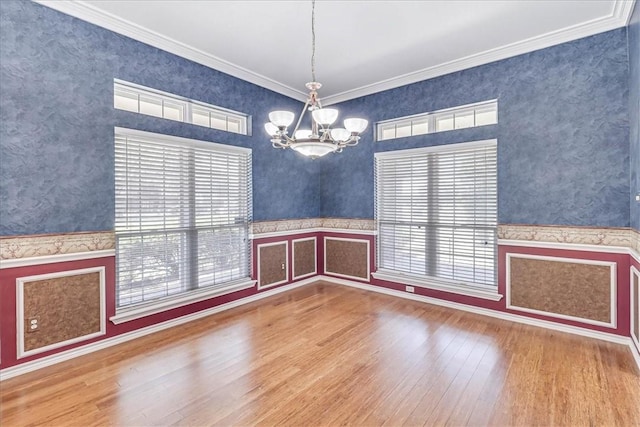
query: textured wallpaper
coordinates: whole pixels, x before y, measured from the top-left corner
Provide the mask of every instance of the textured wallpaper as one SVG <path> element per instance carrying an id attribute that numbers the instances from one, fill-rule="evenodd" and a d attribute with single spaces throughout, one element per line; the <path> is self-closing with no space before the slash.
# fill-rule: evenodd
<path id="1" fill-rule="evenodd" d="M 0 235 L 16 235 L 63 232 L 112 230 L 114 218 L 114 162 L 113 127 L 119 126 L 253 148 L 254 220 L 314 217 L 319 216 L 319 164 L 291 152 L 273 149 L 262 128 L 271 109 L 286 108 L 298 113 L 303 104 L 289 98 L 28 1 L 1 1 L 0 6 Z M 253 136 L 244 136 L 113 109 L 113 78 L 121 79 L 250 114 L 253 120 Z"/>
<path id="2" fill-rule="evenodd" d="M 373 142 L 373 125 L 369 128 L 361 143 L 331 162 L 323 163 L 321 215 L 331 217 L 372 218 L 374 209 L 373 152 L 438 145 L 492 138 L 498 138 L 498 216 L 501 223 L 629 227 L 629 139 L 628 100 L 629 86 L 626 29 L 622 28 L 587 38 L 360 98 L 338 105 L 344 113 L 364 115 L 372 122 L 497 98 L 499 103 L 499 124 L 380 142 Z"/>
<path id="3" fill-rule="evenodd" d="M 630 199 L 630 219 L 631 227 L 640 230 L 640 202 L 635 202 L 635 195 L 640 193 L 640 3 L 636 2 L 634 11 L 628 29 L 630 84 L 630 94 L 629 98 L 630 112 L 630 186 L 631 190 Z"/>
<path id="4" fill-rule="evenodd" d="M 253 148 L 254 220 L 269 220 L 317 217 L 373 218 L 373 152 L 493 138 L 498 138 L 499 178 L 499 222 L 508 223 L 609 226 L 629 227 L 630 172 L 634 173 L 631 183 L 638 181 L 637 167 L 630 171 L 629 81 L 637 83 L 638 67 L 628 75 L 627 30 L 621 29 L 353 100 L 340 105 L 341 117 L 364 116 L 372 123 L 358 146 L 313 162 L 290 151 L 274 150 L 262 130 L 269 111 L 279 107 L 298 112 L 302 105 L 294 100 L 25 0 L 0 2 L 0 235 L 112 230 L 114 217 L 113 128 L 119 126 Z M 253 121 L 253 136 L 243 136 L 116 110 L 112 106 L 113 77 L 250 114 Z M 495 98 L 499 98 L 499 124 L 382 142 L 373 142 L 373 125 L 376 121 Z M 638 109 L 631 113 L 633 164 L 638 165 Z M 632 216 L 637 228 L 639 206 L 632 204 Z M 630 35 L 638 47 L 637 23 Z"/>

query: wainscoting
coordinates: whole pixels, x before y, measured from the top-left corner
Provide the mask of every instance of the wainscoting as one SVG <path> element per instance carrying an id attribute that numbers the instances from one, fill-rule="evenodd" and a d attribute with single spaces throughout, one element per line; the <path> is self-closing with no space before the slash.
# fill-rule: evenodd
<path id="1" fill-rule="evenodd" d="M 610 340 L 627 340 L 640 366 L 639 310 L 640 305 L 638 285 L 640 234 L 634 230 L 500 225 L 498 232 L 498 293 L 506 298 L 491 300 L 421 287 L 410 288 L 402 284 L 374 278 L 376 245 L 375 225 L 372 220 L 325 219 L 255 222 L 252 232 L 252 278 L 258 282 L 255 286 L 116 324 L 106 320 L 115 315 L 115 261 L 114 240 L 109 233 L 82 233 L 62 235 L 0 238 L 0 285 L 1 335 L 16 339 L 3 339 L 0 356 L 1 374 L 6 378 L 89 351 L 123 341 L 300 286 L 321 278 L 370 290 L 537 325 Z M 38 323 L 38 332 L 27 332 L 34 318 Z"/>

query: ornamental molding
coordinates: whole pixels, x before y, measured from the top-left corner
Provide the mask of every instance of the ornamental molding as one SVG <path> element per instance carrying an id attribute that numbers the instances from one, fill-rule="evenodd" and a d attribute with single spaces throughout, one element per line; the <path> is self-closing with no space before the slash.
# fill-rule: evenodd
<path id="1" fill-rule="evenodd" d="M 515 225 L 503 224 L 498 226 L 498 239 L 503 240 L 513 240 L 539 242 L 573 244 L 610 246 L 635 248 L 632 244 L 633 236 L 640 235 L 637 231 L 627 228 L 609 228 L 560 226 L 538 225 Z M 637 252 L 638 242 L 636 236 L 635 247 Z"/>
<path id="2" fill-rule="evenodd" d="M 371 219 L 356 219 L 334 218 L 309 218 L 307 219 L 300 219 L 269 221 L 261 221 L 252 223 L 252 234 L 257 237 L 264 234 L 280 232 L 311 231 L 316 231 L 320 229 L 361 230 L 371 231 L 375 230 L 375 221 Z"/>
<path id="3" fill-rule="evenodd" d="M 635 251 L 636 254 L 640 254 L 640 231 L 635 229 L 631 229 L 630 232 L 630 248 Z"/>
<path id="4" fill-rule="evenodd" d="M 547 243 L 556 243 L 624 247 L 640 253 L 640 231 L 628 228 L 611 228 L 501 224 L 498 228 L 498 239 Z M 112 230 L 100 232 L 88 232 L 0 237 L 0 260 L 11 260 L 55 255 L 79 253 L 115 249 L 115 234 Z M 376 231 L 375 219 L 318 218 L 300 219 L 254 222 L 251 227 L 253 236 L 258 237 L 263 234 L 282 232 L 312 232 L 325 229 L 364 231 Z"/>
<path id="5" fill-rule="evenodd" d="M 115 233 L 111 231 L 106 231 L 102 232 L 93 232 L 71 233 L 39 235 L 0 237 L 0 260 L 11 260 L 56 255 L 88 252 L 106 250 L 110 250 L 115 248 Z"/>

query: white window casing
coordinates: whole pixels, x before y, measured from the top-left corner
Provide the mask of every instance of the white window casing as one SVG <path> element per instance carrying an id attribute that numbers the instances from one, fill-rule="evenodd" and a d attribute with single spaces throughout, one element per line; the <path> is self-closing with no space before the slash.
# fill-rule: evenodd
<path id="1" fill-rule="evenodd" d="M 120 128 L 115 128 L 115 167 L 116 295 L 116 306 L 120 309 L 191 292 L 201 292 L 205 288 L 218 290 L 250 281 L 250 253 L 249 228 L 252 217 L 251 150 L 247 149 Z"/>
<path id="2" fill-rule="evenodd" d="M 477 103 L 460 106 L 447 109 L 434 111 L 382 121 L 376 123 L 376 140 L 381 141 L 413 136 L 452 130 L 496 124 L 498 120 L 497 100 L 490 100 Z"/>
<path id="3" fill-rule="evenodd" d="M 250 117 L 246 114 L 182 97 L 125 81 L 114 79 L 114 108 L 137 113 L 173 120 L 244 135 L 250 135 Z"/>
<path id="4" fill-rule="evenodd" d="M 459 287 L 475 288 L 479 292 L 495 293 L 497 288 L 496 260 L 497 230 L 497 140 L 489 140 L 432 147 L 375 153 L 375 182 L 376 204 L 375 214 L 378 230 L 377 261 L 378 274 L 403 276 L 413 282 L 425 281 L 449 289 Z"/>

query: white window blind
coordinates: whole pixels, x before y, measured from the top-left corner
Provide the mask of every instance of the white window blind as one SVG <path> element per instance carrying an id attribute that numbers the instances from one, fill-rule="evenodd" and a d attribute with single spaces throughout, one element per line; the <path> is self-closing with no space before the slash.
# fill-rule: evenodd
<path id="1" fill-rule="evenodd" d="M 252 212 L 251 193 L 251 150 L 124 129 L 117 129 L 115 137 L 115 226 L 117 245 L 117 305 L 121 307 L 198 289 L 204 287 L 222 287 L 235 281 L 249 278 L 249 227 Z"/>
<path id="2" fill-rule="evenodd" d="M 435 278 L 448 283 L 497 286 L 495 269 L 497 214 L 497 172 L 496 140 L 380 153 L 376 153 L 376 218 L 378 226 L 378 270 Z"/>

